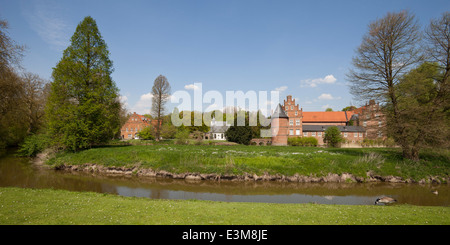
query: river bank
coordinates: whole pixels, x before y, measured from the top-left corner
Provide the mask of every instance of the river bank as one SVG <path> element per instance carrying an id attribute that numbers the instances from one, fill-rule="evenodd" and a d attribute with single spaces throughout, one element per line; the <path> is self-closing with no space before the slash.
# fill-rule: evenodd
<path id="1" fill-rule="evenodd" d="M 79 171 L 110 175 L 128 175 L 182 179 L 193 181 L 200 180 L 263 181 L 304 182 L 381 182 L 404 183 L 449 183 L 450 162 L 448 152 L 437 154 L 424 154 L 421 161 L 416 162 L 400 159 L 398 149 L 383 148 L 349 149 L 332 149 L 300 147 L 218 146 L 196 146 L 172 145 L 170 146 L 127 146 L 103 147 L 95 148 L 76 153 L 58 153 L 54 155 L 39 154 L 35 161 L 42 165 L 59 170 L 72 171 Z"/>
<path id="2" fill-rule="evenodd" d="M 330 173 L 328 175 L 319 177 L 311 176 L 302 176 L 297 174 L 293 176 L 275 175 L 264 174 L 259 176 L 255 174 L 233 175 L 190 173 L 171 173 L 164 170 L 156 170 L 145 168 L 140 168 L 136 167 L 132 168 L 124 167 L 109 167 L 93 164 L 83 164 L 81 165 L 60 165 L 55 167 L 54 170 L 71 171 L 77 171 L 88 172 L 97 174 L 130 176 L 145 177 L 154 177 L 180 179 L 184 179 L 190 181 L 210 180 L 219 181 L 223 180 L 228 181 L 272 181 L 302 183 L 326 183 L 330 182 L 343 183 L 349 183 L 356 182 L 360 183 L 375 182 L 404 183 L 414 183 L 425 184 L 429 183 L 434 184 L 449 183 L 449 179 L 444 179 L 431 176 L 426 179 L 421 179 L 418 181 L 411 179 L 404 179 L 398 176 L 385 176 L 375 175 L 369 171 L 366 178 L 352 175 L 354 174 L 344 173 L 340 174 Z"/>

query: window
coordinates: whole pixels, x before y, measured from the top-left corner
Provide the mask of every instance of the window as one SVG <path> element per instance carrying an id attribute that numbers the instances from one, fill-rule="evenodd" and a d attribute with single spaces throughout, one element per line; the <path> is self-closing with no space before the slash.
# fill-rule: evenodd
<path id="1" fill-rule="evenodd" d="M 311 135 L 312 136 L 316 136 L 316 132 L 312 132 Z"/>
<path id="2" fill-rule="evenodd" d="M 383 137 L 383 135 L 381 131 L 378 131 L 378 137 Z"/>
<path id="3" fill-rule="evenodd" d="M 303 136 L 306 136 L 304 137 L 308 136 L 308 133 L 307 132 L 303 132 Z"/>
<path id="4" fill-rule="evenodd" d="M 318 132 L 318 136 L 321 137 L 322 136 L 322 132 Z"/>
<path id="5" fill-rule="evenodd" d="M 291 120 L 288 122 L 290 123 L 288 124 L 292 126 L 293 124 L 293 120 Z"/>
<path id="6" fill-rule="evenodd" d="M 379 127 L 382 127 L 382 122 L 380 120 L 378 123 Z"/>
<path id="7" fill-rule="evenodd" d="M 295 111 L 295 115 L 297 116 L 298 115 L 298 111 Z"/>
<path id="8" fill-rule="evenodd" d="M 361 131 L 359 134 L 359 137 L 363 137 L 363 133 Z"/>
<path id="9" fill-rule="evenodd" d="M 344 137 L 347 137 L 348 135 L 348 133 L 346 132 L 344 132 Z"/>
<path id="10" fill-rule="evenodd" d="M 298 129 L 296 129 L 296 135 L 300 135 L 300 130 Z"/>
<path id="11" fill-rule="evenodd" d="M 131 139 L 132 137 L 132 135 L 130 134 L 128 134 L 128 139 Z"/>
<path id="12" fill-rule="evenodd" d="M 129 131 L 127 127 L 126 129 L 127 133 Z"/>
<path id="13" fill-rule="evenodd" d="M 289 131 L 289 135 L 293 135 L 293 129 L 290 129 Z"/>
<path id="14" fill-rule="evenodd" d="M 291 106 L 291 110 L 293 110 L 293 106 Z"/>
<path id="15" fill-rule="evenodd" d="M 300 125 L 300 119 L 296 119 L 296 125 Z"/>
<path id="16" fill-rule="evenodd" d="M 367 122 L 365 120 L 363 123 L 364 128 L 365 127 L 367 127 Z"/>

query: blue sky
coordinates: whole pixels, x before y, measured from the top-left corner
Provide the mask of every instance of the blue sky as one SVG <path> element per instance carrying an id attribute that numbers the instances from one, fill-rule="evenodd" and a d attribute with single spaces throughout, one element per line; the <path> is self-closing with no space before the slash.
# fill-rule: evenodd
<path id="1" fill-rule="evenodd" d="M 44 0 L 0 0 L 0 18 L 8 20 L 10 26 L 9 34 L 16 42 L 28 46 L 22 64 L 25 69 L 50 81 L 52 69 L 62 57 L 62 51 L 67 47 L 76 27 L 84 17 L 90 15 L 95 19 L 102 35 L 108 46 L 115 70 L 112 76 L 120 91 L 122 98 L 131 112 L 148 113 L 150 106 L 150 92 L 154 79 L 161 74 L 167 77 L 172 87 L 172 92 L 183 91 L 193 94 L 194 83 L 201 83 L 203 92 L 217 90 L 225 96 L 225 91 L 280 91 L 280 102 L 290 93 L 305 111 L 323 111 L 327 106 L 339 111 L 350 104 L 359 105 L 364 102 L 352 100 L 345 76 L 351 66 L 351 60 L 370 22 L 382 17 L 389 11 L 409 10 L 414 13 L 424 28 L 431 19 L 439 17 L 443 12 L 450 10 L 450 1 L 431 0 L 421 1 L 405 0 L 373 1 L 299 1 L 252 1 L 248 0 L 228 1 L 210 0 L 206 1 L 192 0 L 145 1 L 129 0 Z M 169 111 L 175 104 L 168 104 Z"/>

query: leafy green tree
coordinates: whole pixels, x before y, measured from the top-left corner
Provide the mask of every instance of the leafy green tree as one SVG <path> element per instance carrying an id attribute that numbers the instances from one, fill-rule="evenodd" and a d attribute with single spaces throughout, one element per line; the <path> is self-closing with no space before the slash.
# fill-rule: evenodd
<path id="1" fill-rule="evenodd" d="M 343 141 L 343 139 L 340 130 L 335 126 L 331 126 L 326 129 L 324 135 L 324 142 L 327 143 L 328 146 L 333 147 L 339 147 L 341 142 Z"/>
<path id="2" fill-rule="evenodd" d="M 443 106 L 437 107 L 436 104 L 437 98 L 440 91 L 440 86 L 436 81 L 443 74 L 440 73 L 437 65 L 433 63 L 424 63 L 403 76 L 395 87 L 398 93 L 399 122 L 404 125 L 405 129 L 401 137 L 406 138 L 409 143 L 409 151 L 413 159 L 418 159 L 419 149 L 426 147 L 448 147 L 449 127 L 450 121 L 445 116 L 445 109 Z M 399 136 L 388 129 L 388 133 L 397 141 Z M 388 113 L 392 115 L 393 107 L 386 107 Z M 390 116 L 387 123 L 391 122 L 392 118 Z"/>
<path id="3" fill-rule="evenodd" d="M 153 126 L 151 125 L 150 125 L 146 127 L 145 128 L 140 130 L 138 134 L 138 136 L 140 139 L 149 140 L 154 140 L 155 138 L 155 130 Z"/>
<path id="4" fill-rule="evenodd" d="M 28 125 L 24 123 L 26 116 L 23 101 L 23 96 L 25 92 L 20 76 L 17 73 L 15 67 L 20 66 L 20 62 L 23 55 L 24 47 L 16 44 L 8 35 L 8 21 L 0 19 L 0 148 L 12 145 L 16 145 L 23 140 L 27 133 Z"/>
<path id="5" fill-rule="evenodd" d="M 252 128 L 249 126 L 237 126 L 236 124 L 232 126 L 228 128 L 229 129 L 225 132 L 225 136 L 229 142 L 235 142 L 239 144 L 249 145 L 253 135 Z"/>
<path id="6" fill-rule="evenodd" d="M 71 39 L 71 44 L 64 52 L 62 58 L 53 70 L 51 88 L 46 107 L 46 112 L 49 132 L 57 145 L 74 151 L 91 147 L 93 145 L 103 143 L 113 138 L 120 128 L 120 105 L 118 89 L 111 77 L 113 70 L 113 65 L 109 57 L 107 46 L 100 33 L 94 19 L 88 16 L 78 25 L 74 34 Z"/>
<path id="7" fill-rule="evenodd" d="M 332 112 L 334 110 L 331 108 L 326 108 L 326 110 L 324 111 L 328 112 Z"/>
<path id="8" fill-rule="evenodd" d="M 351 111 L 357 109 L 356 106 L 350 105 L 352 106 L 348 106 L 342 109 L 342 111 Z"/>

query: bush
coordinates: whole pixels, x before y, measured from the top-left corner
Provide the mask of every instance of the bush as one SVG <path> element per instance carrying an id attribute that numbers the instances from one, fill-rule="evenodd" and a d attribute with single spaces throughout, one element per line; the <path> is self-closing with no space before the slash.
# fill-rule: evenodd
<path id="1" fill-rule="evenodd" d="M 366 138 L 362 141 L 361 145 L 364 147 L 382 146 L 387 147 L 393 147 L 396 145 L 394 140 L 392 138 L 382 139 L 383 138 L 371 139 Z"/>
<path id="2" fill-rule="evenodd" d="M 288 145 L 295 146 L 317 146 L 318 144 L 318 140 L 314 137 L 290 137 L 292 138 L 288 138 Z"/>
<path id="3" fill-rule="evenodd" d="M 155 131 L 153 126 L 152 125 L 145 127 L 146 128 L 140 130 L 138 134 L 139 139 L 148 140 L 154 140 L 155 138 Z"/>
<path id="4" fill-rule="evenodd" d="M 324 138 L 324 142 L 326 142 L 328 146 L 333 147 L 339 147 L 342 141 L 344 140 L 339 129 L 335 126 L 330 126 L 332 127 L 328 127 L 325 131 Z"/>
<path id="5" fill-rule="evenodd" d="M 228 141 L 233 142 L 240 144 L 249 145 L 253 135 L 252 130 L 250 126 L 232 126 L 225 132 L 225 136 Z"/>
<path id="6" fill-rule="evenodd" d="M 25 138 L 24 142 L 19 146 L 18 154 L 21 156 L 26 156 L 31 157 L 35 156 L 47 148 L 51 145 L 51 138 L 46 134 L 35 134 L 29 136 Z"/>
<path id="7" fill-rule="evenodd" d="M 175 135 L 175 139 L 176 139 L 175 143 L 178 144 L 188 144 L 189 132 L 189 130 L 184 127 L 179 127 L 176 134 Z"/>

